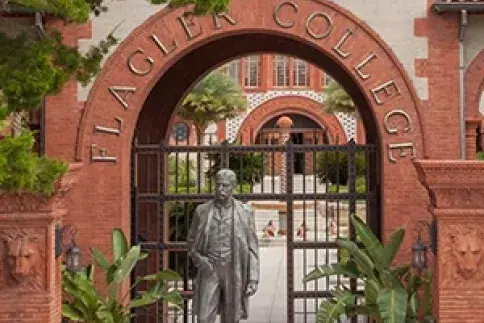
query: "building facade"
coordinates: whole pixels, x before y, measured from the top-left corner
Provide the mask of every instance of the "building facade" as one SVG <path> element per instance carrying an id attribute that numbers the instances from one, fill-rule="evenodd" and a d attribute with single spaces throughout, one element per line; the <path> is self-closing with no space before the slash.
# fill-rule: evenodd
<path id="1" fill-rule="evenodd" d="M 183 243 L 164 240 L 170 226 L 164 202 L 178 199 L 166 187 L 166 143 L 176 137 L 184 141 L 191 129 L 176 117 L 176 109 L 190 88 L 210 70 L 220 68 L 239 81 L 248 98 L 250 109 L 246 115 L 218 124 L 211 129 L 217 140 L 238 139 L 243 145 L 266 144 L 281 134 L 281 124 L 291 125 L 285 134 L 302 143 L 315 143 L 314 151 L 321 149 L 361 149 L 376 155 L 367 158 L 372 164 L 366 173 L 372 197 L 366 212 L 375 215 L 375 232 L 385 241 L 396 227 L 408 229 L 399 261 L 410 260 L 414 226 L 421 220 L 437 219 L 439 251 L 435 259 L 434 312 L 440 322 L 481 322 L 484 314 L 484 274 L 480 247 L 484 241 L 484 167 L 475 161 L 479 138 L 483 131 L 484 47 L 484 1 L 384 0 L 299 0 L 233 0 L 228 13 L 202 17 L 186 17 L 184 8 L 164 9 L 136 0 L 126 0 L 121 4 L 112 5 L 107 12 L 86 25 L 61 28 L 67 42 L 85 49 L 101 40 L 121 22 L 115 33 L 122 41 L 110 54 L 95 82 L 85 90 L 71 81 L 59 95 L 46 98 L 43 121 L 46 155 L 78 164 L 79 180 L 66 200 L 69 212 L 62 216 L 62 222 L 77 225 L 77 242 L 85 250 L 92 246 L 109 251 L 111 228 L 118 227 L 150 241 L 156 250 L 155 266 L 166 263 L 170 255 L 185 251 Z M 358 106 L 359 120 L 325 114 L 321 108 L 328 74 L 342 84 Z M 291 211 L 295 206 L 294 200 L 321 199 L 328 205 L 328 192 L 297 195 L 288 189 L 279 199 L 287 204 L 289 244 L 293 239 Z M 53 292 L 56 270 L 53 260 L 49 265 L 48 304 L 58 302 L 61 294 Z M 22 310 L 1 294 L 0 308 Z M 143 144 L 148 157 L 138 158 L 137 143 Z M 471 257 L 471 275 L 461 274 L 468 261 Z M 354 206 L 358 193 L 343 195 Z M 54 238 L 50 227 L 46 234 L 51 248 Z M 353 138 L 360 146 L 343 145 Z M 287 322 L 295 322 L 295 314 L 290 312 Z M 6 214 L 12 207 L 0 204 Z M 289 161 L 293 161 L 293 150 L 288 150 Z M 145 226 L 146 232 L 139 232 L 139 223 Z M 289 290 L 295 295 L 307 295 Z M 138 223 L 140 211 L 144 216 Z"/>

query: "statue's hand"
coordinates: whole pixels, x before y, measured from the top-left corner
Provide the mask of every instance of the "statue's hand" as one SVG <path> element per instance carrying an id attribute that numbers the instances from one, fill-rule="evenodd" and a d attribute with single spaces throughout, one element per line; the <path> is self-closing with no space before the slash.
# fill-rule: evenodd
<path id="1" fill-rule="evenodd" d="M 252 296 L 257 292 L 258 288 L 258 283 L 256 282 L 249 282 L 246 292 L 246 296 Z"/>
<path id="2" fill-rule="evenodd" d="M 204 257 L 201 262 L 199 268 L 203 271 L 214 271 L 213 266 L 208 259 Z"/>

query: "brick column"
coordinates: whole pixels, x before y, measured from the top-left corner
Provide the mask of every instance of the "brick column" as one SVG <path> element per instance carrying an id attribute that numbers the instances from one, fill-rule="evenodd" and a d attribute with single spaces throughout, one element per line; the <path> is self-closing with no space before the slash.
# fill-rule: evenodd
<path id="1" fill-rule="evenodd" d="M 484 162 L 470 161 L 442 161 L 422 160 L 415 162 L 420 181 L 428 190 L 430 197 L 430 210 L 437 220 L 438 228 L 438 248 L 434 271 L 434 311 L 439 323 L 460 323 L 481 322 L 484 315 Z"/>
<path id="2" fill-rule="evenodd" d="M 61 180 L 54 195 L 49 198 L 29 193 L 17 194 L 0 193 L 0 323 L 45 323 L 49 322 L 56 323 L 61 322 L 61 287 L 60 258 L 55 258 L 54 248 L 55 244 L 55 226 L 67 212 L 66 203 L 66 193 L 71 190 L 75 183 L 82 164 L 71 165 L 70 170 Z"/>

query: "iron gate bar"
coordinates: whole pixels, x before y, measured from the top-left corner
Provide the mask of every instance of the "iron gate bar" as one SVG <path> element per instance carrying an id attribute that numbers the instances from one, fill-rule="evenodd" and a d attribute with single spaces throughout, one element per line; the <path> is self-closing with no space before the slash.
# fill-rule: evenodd
<path id="1" fill-rule="evenodd" d="M 333 201 L 355 199 L 375 198 L 378 194 L 374 192 L 370 192 L 368 193 L 322 193 L 292 194 L 291 196 L 296 200 L 302 200 L 305 198 L 325 200 L 330 202 Z M 138 193 L 138 198 L 140 202 L 157 201 L 161 202 L 164 201 L 170 202 L 179 201 L 206 201 L 214 196 L 211 194 L 180 194 L 178 195 L 170 194 L 163 197 L 157 195 Z M 269 201 L 278 201 L 287 197 L 287 194 L 269 193 L 264 193 L 267 195 L 261 194 L 234 194 L 234 197 L 243 201 L 262 201 L 260 200 Z"/>
<path id="2" fill-rule="evenodd" d="M 288 140 L 286 158 L 286 200 L 287 202 L 286 206 L 287 214 L 286 212 L 287 242 L 286 250 L 287 254 L 287 275 L 286 279 L 287 283 L 287 303 L 288 323 L 294 323 L 295 314 L 294 311 L 294 297 L 293 293 L 294 285 L 294 277 L 293 273 L 294 265 L 294 249 L 291 247 L 294 239 L 293 224 L 293 214 L 293 204 L 294 200 L 293 195 L 294 191 L 293 184 L 293 176 L 294 150 L 294 146 L 291 141 Z"/>
<path id="3" fill-rule="evenodd" d="M 228 146 L 224 149 L 225 145 L 199 146 L 170 146 L 150 144 L 137 144 L 133 149 L 133 153 L 137 154 L 141 153 L 146 154 L 155 154 L 160 152 L 171 153 L 179 153 L 216 152 L 229 154 L 235 152 L 287 152 L 287 146 L 283 145 L 266 145 L 244 146 Z M 311 152 L 338 151 L 343 152 L 356 151 L 354 152 L 365 151 L 376 152 L 378 146 L 371 144 L 362 145 L 354 144 L 353 148 L 348 145 L 339 145 L 341 146 L 326 145 L 300 144 L 302 145 L 293 145 L 293 149 L 294 153 L 299 152 Z"/>

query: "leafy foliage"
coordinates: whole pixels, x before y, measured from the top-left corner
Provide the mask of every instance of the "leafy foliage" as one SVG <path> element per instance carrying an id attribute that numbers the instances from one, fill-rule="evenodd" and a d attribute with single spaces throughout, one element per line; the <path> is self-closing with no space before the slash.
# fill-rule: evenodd
<path id="1" fill-rule="evenodd" d="M 192 121 L 196 129 L 199 141 L 209 124 L 234 117 L 247 109 L 247 100 L 239 86 L 233 79 L 218 71 L 211 73 L 194 86 L 191 91 L 184 100 L 178 112 L 179 116 L 186 120 Z"/>
<path id="2" fill-rule="evenodd" d="M 0 141 L 0 189 L 10 192 L 18 192 L 27 191 L 50 195 L 54 190 L 54 184 L 57 179 L 67 171 L 67 165 L 63 162 L 50 159 L 46 157 L 38 157 L 32 151 L 34 140 L 33 133 L 26 132 L 17 137 L 7 137 Z"/>
<path id="3" fill-rule="evenodd" d="M 357 116 L 357 111 L 356 106 L 350 95 L 348 94 L 340 84 L 333 80 L 331 80 L 325 90 L 326 97 L 324 101 L 324 108 L 327 113 L 335 113 L 339 112 L 346 113 Z"/>
<path id="4" fill-rule="evenodd" d="M 227 10 L 230 0 L 150 0 L 151 3 L 156 4 L 162 4 L 167 3 L 173 7 L 181 7 L 191 5 L 193 6 L 192 10 L 189 12 L 195 15 L 203 15 L 209 13 L 220 13 Z"/>
<path id="5" fill-rule="evenodd" d="M 237 179 L 240 184 L 254 184 L 262 180 L 263 161 L 263 157 L 262 153 L 231 153 L 229 156 L 229 163 L 228 168 L 235 172 Z M 220 154 L 209 154 L 207 159 L 211 160 L 209 169 L 207 171 L 207 176 L 211 177 L 213 182 L 215 180 L 216 174 L 221 168 L 221 158 Z M 234 142 L 230 145 L 236 145 Z"/>
<path id="6" fill-rule="evenodd" d="M 484 160 L 484 152 L 478 152 L 477 155 L 477 159 L 480 160 Z"/>
<path id="7" fill-rule="evenodd" d="M 351 222 L 354 226 L 357 238 L 363 244 L 360 248 L 355 242 L 345 239 L 337 239 L 336 243 L 342 252 L 350 255 L 340 259 L 339 263 L 317 267 L 304 278 L 305 282 L 335 275 L 341 275 L 362 280 L 365 287 L 364 295 L 365 299 L 361 305 L 356 305 L 356 297 L 342 287 L 337 287 L 333 293 L 333 298 L 321 304 L 317 317 L 317 323 L 333 322 L 343 316 L 354 316 L 360 314 L 365 314 L 378 323 L 404 323 L 433 322 L 431 311 L 431 299 L 430 292 L 431 274 L 427 271 L 422 275 L 413 272 L 409 266 L 394 267 L 392 264 L 399 250 L 405 234 L 404 229 L 397 229 L 391 235 L 388 244 L 382 244 L 367 225 L 357 216 L 351 215 Z"/>
<path id="8" fill-rule="evenodd" d="M 9 5 L 18 8 L 26 8 L 33 11 L 43 12 L 47 14 L 61 18 L 68 22 L 82 23 L 88 20 L 90 8 L 90 1 L 80 0 L 51 0 L 47 1 L 43 0 L 9 0 Z"/>
<path id="9" fill-rule="evenodd" d="M 85 86 L 99 71 L 102 58 L 117 41 L 111 34 L 97 46 L 93 46 L 86 54 L 81 54 L 77 48 L 67 46 L 63 44 L 61 35 L 53 31 L 45 38 L 38 40 L 33 40 L 24 35 L 14 38 L 10 38 L 0 32 L 0 48 L 4 49 L 0 53 L 0 88 L 3 93 L 3 98 L 6 111 L 2 115 L 6 116 L 10 113 L 38 108 L 44 96 L 58 93 L 73 74 Z"/>
<path id="10" fill-rule="evenodd" d="M 343 185 L 347 185 L 348 181 L 348 154 L 343 152 L 333 151 L 319 152 L 316 157 L 317 169 L 317 176 L 321 184 L 327 180 L 331 183 Z M 361 177 L 365 175 L 366 167 L 365 153 L 355 153 L 356 175 Z"/>
<path id="11" fill-rule="evenodd" d="M 168 172 L 169 176 L 169 189 L 170 193 L 174 193 L 179 192 L 178 188 L 187 187 L 196 185 L 196 172 L 194 162 L 185 156 L 170 156 L 168 160 L 169 168 Z"/>
<path id="12" fill-rule="evenodd" d="M 104 271 L 106 287 L 104 296 L 97 290 L 94 283 L 94 265 L 89 265 L 85 271 L 73 272 L 64 269 L 62 273 L 62 290 L 67 296 L 62 305 L 62 313 L 64 317 L 74 321 L 89 323 L 105 323 L 109 322 L 124 323 L 129 323 L 132 316 L 131 310 L 138 307 L 148 306 L 158 301 L 166 301 L 180 308 L 183 299 L 177 290 L 170 290 L 166 282 L 178 280 L 182 278 L 175 272 L 168 270 L 164 270 L 157 273 L 137 278 L 129 291 L 124 295 L 119 295 L 121 285 L 130 278 L 131 273 L 137 263 L 146 258 L 146 254 L 142 253 L 139 246 L 133 246 L 129 249 L 124 233 L 119 229 L 113 229 L 112 234 L 113 261 L 109 261 L 104 254 L 95 248 L 91 248 L 91 253 L 97 265 Z M 130 296 L 131 289 L 141 283 L 148 283 L 152 285 L 146 291 L 127 302 L 126 298 Z"/>

